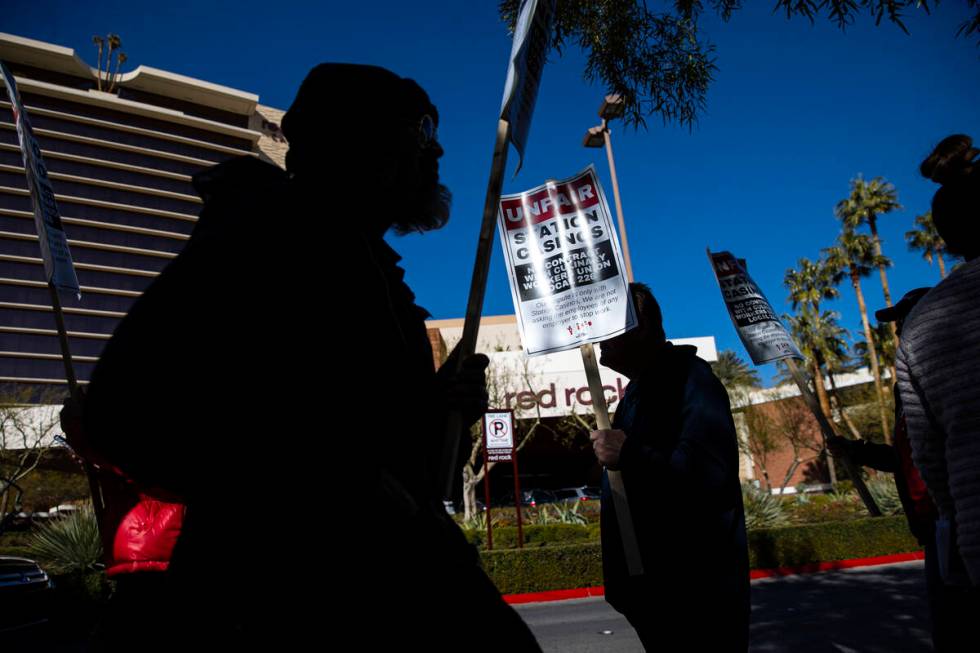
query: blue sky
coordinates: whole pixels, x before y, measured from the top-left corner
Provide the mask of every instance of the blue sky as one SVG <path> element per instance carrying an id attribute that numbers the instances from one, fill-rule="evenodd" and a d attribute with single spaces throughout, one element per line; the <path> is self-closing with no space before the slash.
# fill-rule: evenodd
<path id="1" fill-rule="evenodd" d="M 752 274 L 779 311 L 789 311 L 781 278 L 800 256 L 814 257 L 834 240 L 839 227 L 831 212 L 855 175 L 883 176 L 897 186 L 904 210 L 880 219 L 885 252 L 896 264 L 888 274 L 893 296 L 939 281 L 938 270 L 906 250 L 903 234 L 927 208 L 935 186 L 918 176 L 917 164 L 936 141 L 955 131 L 980 137 L 980 50 L 974 40 L 953 37 L 968 11 L 959 2 L 942 3 L 930 16 L 914 14 L 906 21 L 912 36 L 863 16 L 844 33 L 823 19 L 815 24 L 770 13 L 771 3 L 749 3 L 726 24 L 712 17 L 704 21 L 704 34 L 715 44 L 718 68 L 705 113 L 693 131 L 651 119 L 645 132 L 613 126 L 613 140 L 635 275 L 650 284 L 663 307 L 669 337 L 715 335 L 720 349 L 732 348 L 745 358 L 705 258 L 704 248 L 727 249 L 748 260 Z M 262 103 L 287 108 L 307 70 L 323 60 L 381 64 L 422 83 L 441 111 L 442 177 L 454 192 L 453 219 L 440 233 L 391 239 L 401 254 L 420 303 L 438 318 L 460 317 L 464 313 L 510 41 L 492 2 L 257 3 L 253 2 L 47 2 L 7 0 L 0 30 L 73 48 L 91 64 L 96 57 L 91 35 L 118 32 L 130 59 L 125 70 L 144 64 L 257 93 Z M 611 199 L 605 152 L 581 147 L 584 130 L 598 123 L 596 112 L 605 90 L 583 82 L 584 57 L 573 46 L 546 66 L 523 171 L 512 179 L 517 154 L 512 152 L 504 192 L 520 191 L 595 163 Z M 495 248 L 484 315 L 514 312 L 498 244 Z M 859 338 L 861 320 L 849 284 L 829 307 L 842 313 L 842 324 Z M 862 283 L 870 309 L 884 304 L 876 274 Z"/>

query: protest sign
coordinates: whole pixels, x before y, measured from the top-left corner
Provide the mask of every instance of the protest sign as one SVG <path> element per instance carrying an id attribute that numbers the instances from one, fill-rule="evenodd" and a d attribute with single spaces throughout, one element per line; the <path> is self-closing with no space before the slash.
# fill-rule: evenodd
<path id="1" fill-rule="evenodd" d="M 635 327 L 636 319 L 624 271 L 623 258 L 608 206 L 592 165 L 576 175 L 564 180 L 547 182 L 528 191 L 501 197 L 498 224 L 522 341 L 526 353 L 531 356 L 566 350 L 612 337 Z"/>
<path id="2" fill-rule="evenodd" d="M 456 361 L 456 372 L 461 371 L 464 360 L 474 353 L 484 299 L 494 236 L 494 220 L 500 196 L 507 159 L 508 143 L 513 142 L 520 156 L 519 171 L 523 156 L 540 80 L 551 38 L 551 26 L 556 0 L 524 0 L 518 14 L 497 130 L 467 304 L 463 335 L 459 345 L 460 354 Z M 460 413 L 454 409 L 448 414 L 444 449 L 440 471 L 447 496 L 452 496 L 460 432 L 463 428 Z"/>
<path id="3" fill-rule="evenodd" d="M 555 12 L 555 0 L 524 0 L 520 8 L 514 31 L 512 46 L 500 115 L 510 126 L 510 140 L 518 152 L 519 160 L 515 173 L 520 170 L 542 72 L 551 38 L 551 22 Z"/>
<path id="4" fill-rule="evenodd" d="M 80 297 L 80 291 L 66 237 L 58 210 L 53 189 L 50 183 L 38 143 L 34 136 L 26 113 L 20 99 L 13 76 L 5 64 L 0 61 L 0 68 L 10 103 L 21 148 L 25 171 L 34 209 L 35 221 L 47 281 L 59 289 L 73 292 Z"/>
<path id="5" fill-rule="evenodd" d="M 73 292 L 80 300 L 81 294 L 66 236 L 64 232 L 53 189 L 49 180 L 39 144 L 35 138 L 11 72 L 4 62 L 0 61 L 0 70 L 13 114 L 29 190 L 34 210 L 35 224 L 48 286 L 69 390 L 73 400 L 79 401 L 77 378 L 73 366 L 66 326 L 58 292 L 64 290 Z M 100 530 L 105 529 L 105 502 L 97 472 L 90 462 L 84 461 L 83 467 L 88 477 L 97 524 Z"/>
<path id="6" fill-rule="evenodd" d="M 727 308 L 740 338 L 753 361 L 757 365 L 788 358 L 803 358 L 786 329 L 782 324 L 763 293 L 748 274 L 743 263 L 727 251 L 713 253 L 708 250 L 708 255 Z"/>
<path id="7" fill-rule="evenodd" d="M 809 382 L 794 360 L 803 358 L 789 334 L 778 318 L 762 292 L 747 273 L 745 262 L 726 251 L 713 253 L 709 249 L 707 253 L 730 315 L 742 342 L 756 366 L 780 359 L 791 373 L 804 401 L 816 419 L 825 443 L 828 439 L 836 436 L 836 432 L 810 389 Z M 860 470 L 846 453 L 841 459 L 859 495 L 872 516 L 878 516 L 882 514 L 861 476 Z M 823 378 L 817 378 L 813 383 L 823 383 Z"/>

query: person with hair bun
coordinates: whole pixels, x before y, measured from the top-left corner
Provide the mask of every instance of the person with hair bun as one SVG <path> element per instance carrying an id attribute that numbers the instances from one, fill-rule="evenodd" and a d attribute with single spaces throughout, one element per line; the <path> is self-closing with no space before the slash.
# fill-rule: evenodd
<path id="1" fill-rule="evenodd" d="M 937 651 L 975 649 L 975 621 L 980 612 L 980 165 L 979 152 L 968 135 L 952 135 L 942 140 L 920 166 L 921 175 L 941 185 L 932 200 L 932 214 L 937 230 L 946 242 L 948 252 L 967 261 L 923 297 L 906 319 L 896 363 L 898 389 L 904 406 L 913 458 L 939 511 L 933 555 L 927 546 L 926 567 L 933 565 L 931 579 L 944 585 L 932 607 L 934 642 Z"/>

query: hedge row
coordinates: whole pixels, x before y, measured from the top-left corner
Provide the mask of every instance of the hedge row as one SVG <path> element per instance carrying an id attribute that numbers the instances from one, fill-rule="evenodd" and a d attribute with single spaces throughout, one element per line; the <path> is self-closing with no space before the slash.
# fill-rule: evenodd
<path id="1" fill-rule="evenodd" d="M 598 540 L 599 536 L 599 524 L 578 525 L 557 523 L 544 525 L 525 525 L 522 529 L 524 547 L 541 547 L 553 545 L 580 543 Z M 493 527 L 493 541 L 494 549 L 503 549 L 516 548 L 518 529 L 514 527 Z M 485 550 L 487 542 L 487 530 L 464 530 L 467 539 L 471 544 Z"/>
<path id="2" fill-rule="evenodd" d="M 812 563 L 878 556 L 916 551 L 922 548 L 909 531 L 906 518 L 900 515 L 895 516 L 836 522 L 828 522 L 770 529 L 762 529 L 749 532 L 750 567 L 754 569 L 765 569 L 788 566 L 797 566 Z"/>
<path id="3" fill-rule="evenodd" d="M 597 525 L 580 526 L 563 524 L 524 527 L 524 539 L 527 549 L 512 548 L 516 542 L 516 528 L 494 528 L 494 550 L 480 552 L 485 570 L 501 592 L 507 594 L 596 586 L 602 585 L 601 550 L 597 537 Z M 750 566 L 755 569 L 797 566 L 813 563 L 917 551 L 920 547 L 908 531 L 904 516 L 896 516 L 841 522 L 831 522 L 753 531 L 749 533 Z M 471 532 L 466 533 L 472 543 L 482 547 L 485 532 Z M 24 555 L 30 552 L 20 547 L 9 547 L 2 553 Z M 98 594 L 103 592 L 85 586 L 83 591 Z M 86 579 L 85 585 L 94 581 Z"/>
<path id="4" fill-rule="evenodd" d="M 917 551 L 921 548 L 908 531 L 905 517 L 890 517 L 777 528 L 750 532 L 749 537 L 750 566 L 754 569 L 798 566 L 805 564 Z M 509 594 L 595 586 L 602 584 L 601 549 L 598 542 L 546 547 L 533 547 L 522 549 L 498 549 L 495 529 L 495 550 L 481 552 L 484 569 L 502 593 Z M 584 532 L 587 527 L 576 527 Z"/>

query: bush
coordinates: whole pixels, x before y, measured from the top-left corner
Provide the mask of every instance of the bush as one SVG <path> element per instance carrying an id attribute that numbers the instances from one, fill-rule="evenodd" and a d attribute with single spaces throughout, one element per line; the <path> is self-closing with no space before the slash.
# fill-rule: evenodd
<path id="1" fill-rule="evenodd" d="M 758 530 L 749 534 L 750 566 L 754 569 L 775 568 L 916 551 L 921 548 L 908 531 L 904 517 L 898 516 Z M 484 568 L 502 593 L 532 592 L 602 585 L 601 548 L 598 542 L 560 546 L 480 551 Z"/>
<path id="2" fill-rule="evenodd" d="M 876 556 L 915 551 L 921 548 L 908 529 L 906 519 L 898 516 L 804 525 L 749 532 L 750 565 L 754 568 L 769 568 L 804 565 L 810 563 Z"/>
<path id="3" fill-rule="evenodd" d="M 759 489 L 750 484 L 743 484 L 742 489 L 745 519 L 747 529 L 769 528 L 784 525 L 788 521 L 783 508 L 783 500 L 767 491 Z"/>
<path id="4" fill-rule="evenodd" d="M 829 494 L 819 494 L 810 496 L 802 502 L 799 498 L 786 497 L 784 506 L 789 522 L 793 524 L 808 524 L 839 521 L 844 521 L 867 518 L 869 516 L 867 510 L 856 494 L 836 492 Z"/>
<path id="5" fill-rule="evenodd" d="M 524 525 L 534 524 L 538 525 L 554 522 L 555 512 L 553 504 L 545 504 L 537 507 L 522 507 L 522 520 Z M 507 526 L 517 526 L 516 509 L 512 506 L 492 506 L 491 512 L 494 525 Z M 587 500 L 577 502 L 576 514 L 584 518 L 585 523 L 598 523 L 600 511 L 600 500 Z M 453 518 L 463 527 L 463 517 L 461 513 L 457 513 Z"/>
<path id="6" fill-rule="evenodd" d="M 527 525 L 523 527 L 523 539 L 525 547 L 540 547 L 589 541 L 598 540 L 599 524 L 581 525 L 556 523 L 544 525 Z M 517 548 L 517 527 L 493 527 L 493 538 L 494 550 L 512 548 Z M 486 529 L 482 530 L 465 530 L 464 534 L 469 542 L 482 549 L 486 549 Z"/>
<path id="7" fill-rule="evenodd" d="M 484 551 L 480 553 L 484 568 L 501 593 L 508 594 L 596 586 L 602 584 L 602 566 L 601 551 L 598 542 L 554 547 Z"/>
<path id="8" fill-rule="evenodd" d="M 903 508 L 893 474 L 879 474 L 879 475 L 867 481 L 867 487 L 877 505 L 884 515 L 893 515 L 903 513 Z"/>
<path id="9" fill-rule="evenodd" d="M 31 555 L 43 563 L 45 567 L 55 574 L 79 574 L 98 569 L 102 554 L 102 544 L 96 518 L 91 504 L 86 504 L 81 508 L 61 517 L 52 518 L 35 530 L 29 543 Z"/>

